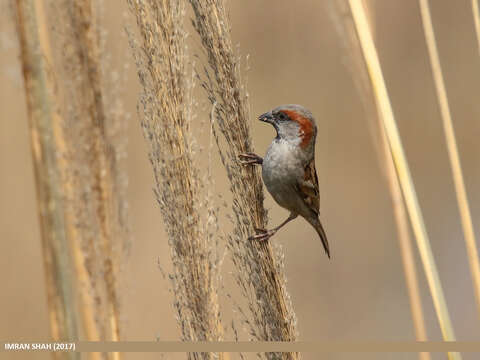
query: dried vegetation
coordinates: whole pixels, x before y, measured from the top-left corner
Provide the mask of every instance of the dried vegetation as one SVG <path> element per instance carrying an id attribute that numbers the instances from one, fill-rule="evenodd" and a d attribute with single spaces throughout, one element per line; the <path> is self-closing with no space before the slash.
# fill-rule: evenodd
<path id="1" fill-rule="evenodd" d="M 36 177 L 39 191 L 40 221 L 42 225 L 42 240 L 44 244 L 47 279 L 48 299 L 53 299 L 70 286 L 69 296 L 61 306 L 55 301 L 49 301 L 53 339 L 76 339 L 81 332 L 90 340 L 119 340 L 121 335 L 120 326 L 120 302 L 118 292 L 118 275 L 128 247 L 128 232 L 125 193 L 125 176 L 119 165 L 122 154 L 122 142 L 116 141 L 125 119 L 106 92 L 110 92 L 109 83 L 102 72 L 102 49 L 96 8 L 90 0 L 48 2 L 48 17 L 44 19 L 41 3 L 25 2 L 17 1 L 19 31 L 24 45 L 21 49 L 26 83 L 42 84 L 41 98 L 29 103 L 31 110 L 32 149 L 38 158 Z M 92 353 L 91 358 L 120 358 L 118 353 Z M 27 85 L 27 99 L 40 94 Z M 77 318 L 77 313 L 81 314 L 83 328 L 79 320 L 69 321 Z M 54 208 L 54 218 L 45 214 Z M 33 72 L 28 71 L 34 62 L 37 70 Z M 60 317 L 55 315 L 63 312 L 67 314 Z M 49 118 L 38 115 L 49 113 Z M 29 54 L 34 54 L 37 58 L 29 58 Z M 72 331 L 65 331 L 68 324 Z"/>
<path id="2" fill-rule="evenodd" d="M 133 32 L 128 34 L 135 57 L 138 75 L 142 89 L 140 97 L 139 112 L 141 123 L 149 149 L 149 156 L 155 179 L 155 192 L 167 232 L 172 253 L 173 269 L 171 276 L 175 305 L 183 341 L 218 341 L 223 339 L 223 329 L 220 319 L 217 289 L 219 274 L 217 215 L 209 194 L 207 180 L 203 179 L 194 162 L 193 145 L 194 141 L 191 129 L 193 102 L 192 94 L 193 78 L 188 75 L 188 60 L 185 46 L 186 34 L 182 24 L 185 13 L 183 2 L 174 1 L 147 1 L 127 0 L 136 21 L 139 41 Z M 195 359 L 225 358 L 226 354 L 192 353 L 188 357 Z"/>
<path id="3" fill-rule="evenodd" d="M 263 191 L 258 169 L 242 166 L 238 160 L 238 154 L 253 151 L 249 126 L 250 118 L 247 93 L 242 83 L 240 72 L 240 59 L 234 52 L 231 42 L 228 18 L 223 0 L 210 0 L 206 1 L 190 0 L 194 15 L 193 25 L 200 38 L 208 65 L 201 76 L 202 84 L 213 107 L 213 124 L 219 152 L 230 182 L 233 199 L 234 230 L 228 237 L 228 244 L 236 271 L 237 282 L 248 302 L 249 314 L 245 314 L 251 336 L 256 340 L 269 341 L 293 341 L 297 338 L 296 320 L 286 288 L 280 252 L 274 252 L 269 242 L 252 242 L 247 240 L 248 236 L 253 233 L 255 228 L 266 228 L 267 214 L 263 206 Z M 299 358 L 299 353 L 286 353 L 282 354 L 268 353 L 267 358 Z"/>

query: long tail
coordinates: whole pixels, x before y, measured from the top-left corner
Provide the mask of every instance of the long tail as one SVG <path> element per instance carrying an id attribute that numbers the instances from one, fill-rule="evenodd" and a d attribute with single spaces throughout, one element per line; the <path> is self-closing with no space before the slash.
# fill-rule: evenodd
<path id="1" fill-rule="evenodd" d="M 330 252 L 329 245 L 325 231 L 319 219 L 315 218 L 311 220 L 313 221 L 309 221 L 313 227 L 314 227 L 318 234 L 323 245 L 325 251 L 329 259 L 331 258 L 330 256 Z"/>

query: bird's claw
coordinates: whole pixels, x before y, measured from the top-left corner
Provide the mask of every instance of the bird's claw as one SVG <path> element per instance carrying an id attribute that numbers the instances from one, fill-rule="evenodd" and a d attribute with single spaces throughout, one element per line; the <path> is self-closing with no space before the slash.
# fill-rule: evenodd
<path id="1" fill-rule="evenodd" d="M 239 160 L 242 165 L 261 164 L 263 163 L 263 159 L 259 156 L 253 153 L 244 153 L 238 155 Z"/>
<path id="2" fill-rule="evenodd" d="M 258 228 L 254 228 L 257 233 L 256 235 L 253 235 L 248 238 L 248 239 L 252 241 L 252 240 L 261 241 L 265 241 L 269 240 L 270 237 L 274 235 L 276 231 L 274 230 L 267 230 Z"/>

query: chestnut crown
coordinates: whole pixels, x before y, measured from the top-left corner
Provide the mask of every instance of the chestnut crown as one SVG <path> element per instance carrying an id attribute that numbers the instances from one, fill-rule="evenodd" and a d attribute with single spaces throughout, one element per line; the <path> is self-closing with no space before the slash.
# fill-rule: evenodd
<path id="1" fill-rule="evenodd" d="M 297 142 L 302 148 L 306 148 L 315 142 L 317 130 L 314 118 L 311 112 L 307 109 L 300 105 L 292 104 L 282 105 L 266 113 L 260 115 L 259 120 L 269 123 L 274 126 L 277 133 L 277 139 L 282 139 Z"/>

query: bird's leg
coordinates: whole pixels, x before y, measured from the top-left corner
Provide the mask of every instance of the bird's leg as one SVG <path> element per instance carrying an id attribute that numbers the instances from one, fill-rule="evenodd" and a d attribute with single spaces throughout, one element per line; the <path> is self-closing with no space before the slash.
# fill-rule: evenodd
<path id="1" fill-rule="evenodd" d="M 263 159 L 259 156 L 253 153 L 244 153 L 238 155 L 240 161 L 242 165 L 247 165 L 260 164 L 260 166 L 263 162 Z"/>
<path id="2" fill-rule="evenodd" d="M 255 228 L 257 234 L 249 237 L 249 240 L 265 241 L 269 239 L 272 236 L 281 228 L 289 222 L 294 219 L 299 215 L 292 213 L 291 213 L 287 219 L 279 225 L 276 227 L 270 230 Z"/>

